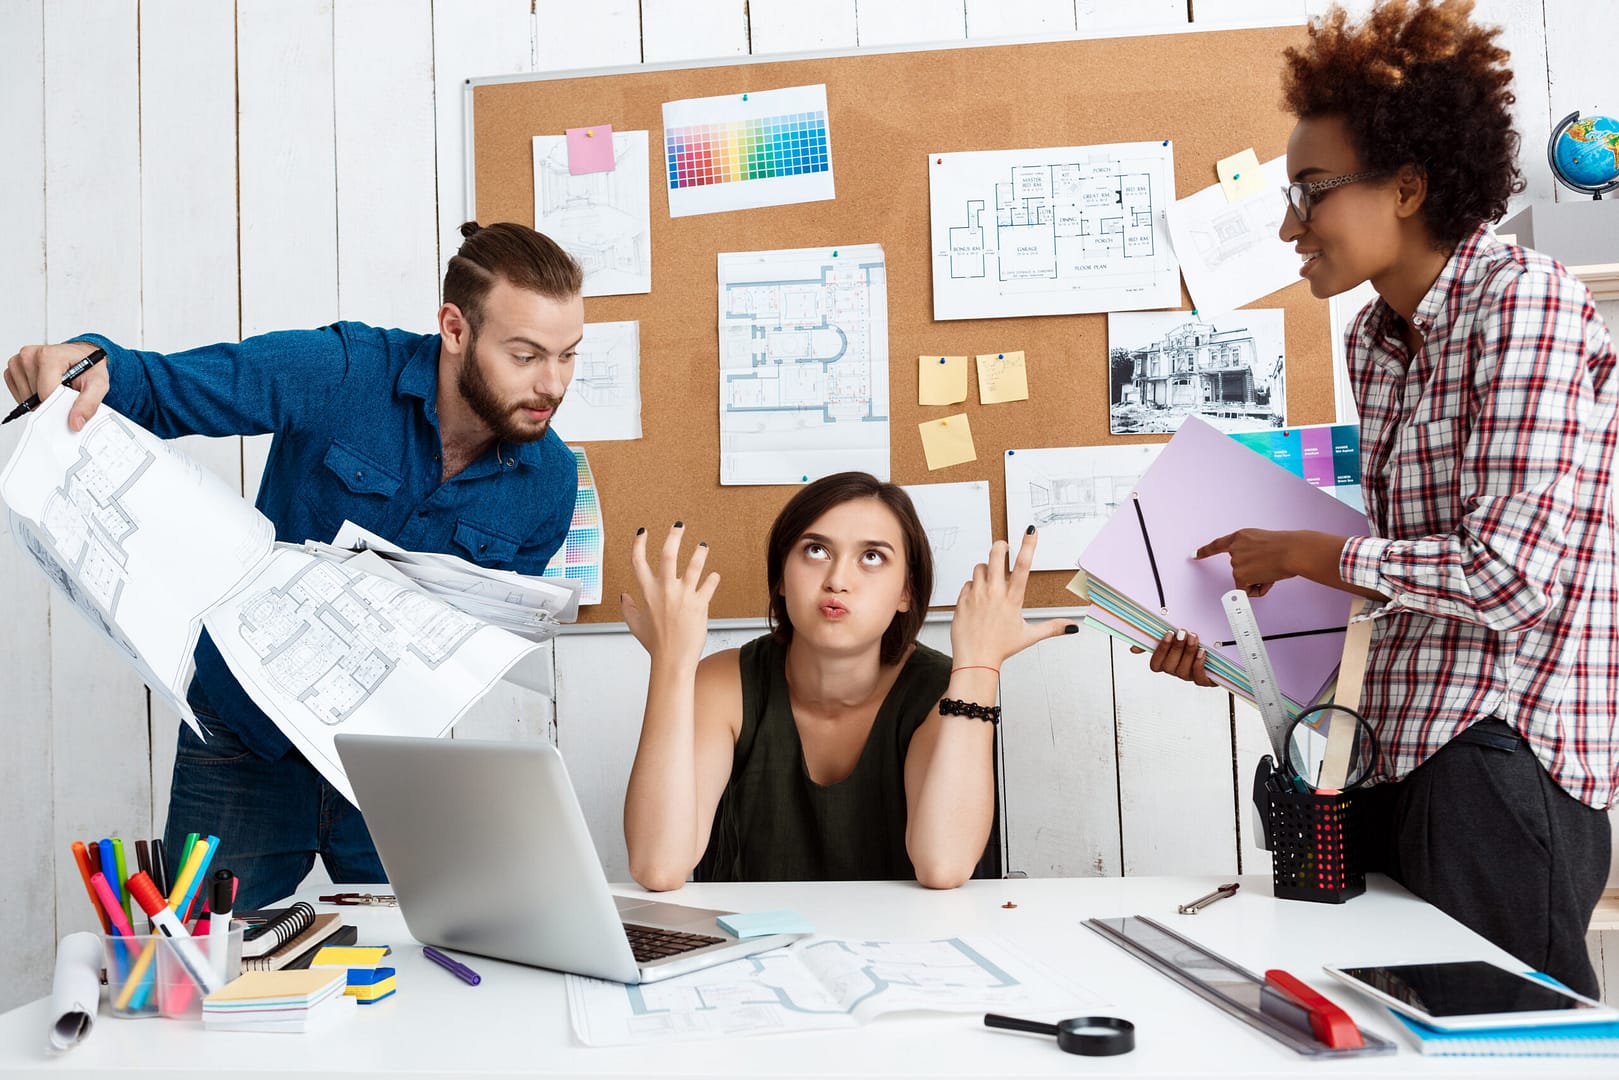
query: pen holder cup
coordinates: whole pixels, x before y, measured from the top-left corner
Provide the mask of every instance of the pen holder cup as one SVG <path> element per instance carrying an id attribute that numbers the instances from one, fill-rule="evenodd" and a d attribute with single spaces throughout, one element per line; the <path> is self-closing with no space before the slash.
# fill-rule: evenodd
<path id="1" fill-rule="evenodd" d="M 1273 865 L 1273 894 L 1278 898 L 1340 904 L 1365 892 L 1365 865 L 1357 832 L 1353 792 L 1330 794 L 1267 792 L 1267 810 Z"/>
<path id="2" fill-rule="evenodd" d="M 114 1016 L 128 1018 L 156 1016 L 200 1021 L 204 993 L 193 973 L 193 964 L 206 964 L 217 988 L 240 974 L 244 924 L 236 924 L 228 935 L 215 939 L 205 934 L 178 942 L 161 934 L 126 937 L 102 936 L 108 989 L 106 1000 L 107 1012 Z"/>

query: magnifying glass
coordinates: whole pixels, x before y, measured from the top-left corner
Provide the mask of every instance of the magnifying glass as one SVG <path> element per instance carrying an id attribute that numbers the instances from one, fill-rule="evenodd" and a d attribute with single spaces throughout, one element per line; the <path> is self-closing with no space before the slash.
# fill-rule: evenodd
<path id="1" fill-rule="evenodd" d="M 1116 1017 L 1098 1016 L 1070 1018 L 1052 1024 L 994 1014 L 985 1014 L 984 1026 L 1057 1037 L 1059 1048 L 1065 1052 L 1088 1056 L 1110 1056 L 1130 1052 L 1135 1046 L 1134 1025 L 1130 1022 Z"/>
<path id="2" fill-rule="evenodd" d="M 1325 704 L 1303 711 L 1289 726 L 1285 738 L 1286 770 L 1302 790 L 1320 790 L 1324 779 L 1337 780 L 1337 775 L 1323 778 L 1323 770 L 1342 775 L 1342 783 L 1328 783 L 1327 787 L 1348 790 L 1360 786 L 1370 777 L 1377 764 L 1379 752 L 1374 732 L 1369 722 L 1357 711 L 1344 706 Z"/>

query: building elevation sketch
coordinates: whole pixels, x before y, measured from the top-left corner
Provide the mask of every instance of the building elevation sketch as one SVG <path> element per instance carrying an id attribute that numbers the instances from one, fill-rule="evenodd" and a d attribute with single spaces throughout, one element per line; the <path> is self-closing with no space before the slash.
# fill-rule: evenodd
<path id="1" fill-rule="evenodd" d="M 719 254 L 719 292 L 721 483 L 730 485 L 799 484 L 844 470 L 863 470 L 885 479 L 889 472 L 888 328 L 885 261 L 881 245 Z"/>
<path id="2" fill-rule="evenodd" d="M 1179 268 L 1167 231 L 1165 209 L 1174 199 L 1172 144 L 1166 140 L 1074 147 L 931 154 L 929 160 L 934 316 L 939 320 L 1084 313 L 1176 307 L 1180 298 Z"/>

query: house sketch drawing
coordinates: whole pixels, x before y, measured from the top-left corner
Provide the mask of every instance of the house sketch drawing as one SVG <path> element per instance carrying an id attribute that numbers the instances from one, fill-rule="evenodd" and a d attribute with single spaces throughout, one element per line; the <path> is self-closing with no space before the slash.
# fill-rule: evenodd
<path id="1" fill-rule="evenodd" d="M 1286 377 L 1282 310 L 1278 309 L 1238 310 L 1211 322 L 1189 312 L 1115 313 L 1109 314 L 1110 432 L 1117 435 L 1176 431 L 1186 416 L 1195 414 L 1227 433 L 1284 427 L 1286 420 Z"/>
<path id="2" fill-rule="evenodd" d="M 559 415 L 557 431 L 568 443 L 638 439 L 642 436 L 640 383 L 639 324 L 635 320 L 605 323 L 587 323 L 576 353 L 574 376 Z"/>

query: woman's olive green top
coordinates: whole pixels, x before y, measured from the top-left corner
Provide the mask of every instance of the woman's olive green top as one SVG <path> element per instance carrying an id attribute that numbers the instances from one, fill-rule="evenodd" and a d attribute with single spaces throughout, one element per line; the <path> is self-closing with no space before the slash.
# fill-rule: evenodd
<path id="1" fill-rule="evenodd" d="M 881 705 L 857 763 L 848 777 L 827 786 L 811 780 L 790 703 L 785 667 L 786 648 L 767 634 L 740 648 L 743 717 L 730 778 L 717 807 L 708 847 L 695 872 L 696 881 L 754 881 L 915 879 L 905 845 L 907 817 L 904 768 L 909 742 L 945 691 L 950 676 L 950 657 L 918 643 Z"/>

